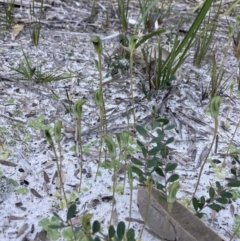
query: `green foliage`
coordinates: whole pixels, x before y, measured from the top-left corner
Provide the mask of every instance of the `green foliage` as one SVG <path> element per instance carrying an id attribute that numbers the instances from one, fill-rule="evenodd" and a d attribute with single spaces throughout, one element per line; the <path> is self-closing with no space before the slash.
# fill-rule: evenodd
<path id="1" fill-rule="evenodd" d="M 26 187 L 20 187 L 16 189 L 16 193 L 21 194 L 26 194 L 28 192 L 28 188 Z"/>
<path id="2" fill-rule="evenodd" d="M 196 212 L 196 216 L 199 216 L 197 217 L 202 218 L 204 214 L 202 211 L 205 207 L 208 207 L 218 212 L 223 209 L 223 206 L 222 205 L 228 204 L 233 197 L 233 191 L 230 187 L 229 189 L 229 185 L 224 187 L 217 180 L 215 187 L 211 186 L 209 189 L 209 198 L 206 199 L 204 196 L 201 196 L 199 200 L 195 197 L 193 197 L 192 202 L 194 209 Z M 240 186 L 240 182 L 237 186 L 239 187 Z"/>
<path id="3" fill-rule="evenodd" d="M 40 226 L 47 232 L 47 236 L 48 236 L 50 240 L 56 240 L 60 238 L 61 236 L 59 231 L 57 230 L 59 229 L 51 228 L 50 224 L 51 226 L 52 224 L 54 228 L 55 224 L 56 226 L 60 226 L 60 223 L 58 218 L 54 216 L 53 215 L 51 219 L 45 218 L 43 218 L 43 219 L 39 221 L 39 226 Z"/>
<path id="4" fill-rule="evenodd" d="M 236 215 L 234 221 L 233 231 L 236 232 L 237 237 L 240 237 L 240 227 L 239 229 L 240 225 L 240 215 Z"/>
<path id="5" fill-rule="evenodd" d="M 10 104 L 14 104 L 14 98 L 12 97 L 6 101 L 8 102 L 6 103 Z"/>
<path id="6" fill-rule="evenodd" d="M 40 33 L 41 25 L 40 20 L 42 16 L 44 10 L 43 7 L 43 0 L 40 0 L 41 3 L 40 8 L 40 16 L 37 16 L 35 13 L 35 1 L 33 1 L 30 5 L 30 10 L 31 18 L 34 19 L 38 18 L 39 19 L 34 21 L 31 35 L 33 43 L 36 46 L 38 46 L 40 37 Z"/>
<path id="7" fill-rule="evenodd" d="M 35 120 L 32 120 L 28 122 L 28 126 L 34 128 L 36 130 L 47 130 L 49 131 L 53 129 L 50 125 L 46 125 L 44 124 L 45 120 L 45 117 L 43 115 L 39 115 Z"/>
<path id="8" fill-rule="evenodd" d="M 19 63 L 17 68 L 9 67 L 11 69 L 21 76 L 21 77 L 18 78 L 18 80 L 31 81 L 37 83 L 43 83 L 48 82 L 57 81 L 65 79 L 68 79 L 72 77 L 71 74 L 69 76 L 65 74 L 60 74 L 56 75 L 52 73 L 56 72 L 58 71 L 56 70 L 51 71 L 51 73 L 45 72 L 42 71 L 42 69 L 41 65 L 37 65 L 39 64 L 33 66 L 30 59 L 29 58 L 22 49 L 24 59 L 23 60 L 23 61 Z"/>
<path id="9" fill-rule="evenodd" d="M 92 217 L 92 214 L 87 214 L 83 216 L 83 229 L 87 238 L 87 240 L 102 241 L 112 240 L 121 241 L 136 241 L 135 237 L 135 233 L 133 229 L 126 230 L 126 226 L 124 222 L 120 221 L 117 226 L 116 229 L 113 225 L 109 225 L 107 234 L 104 234 L 102 230 L 101 225 L 99 221 L 94 221 L 92 225 L 91 225 L 90 221 Z M 92 233 L 90 233 L 90 230 L 92 230 Z M 88 224 L 85 224 L 85 220 L 86 222 Z"/>
<path id="10" fill-rule="evenodd" d="M 75 241 L 75 238 L 73 237 L 73 233 L 71 228 L 70 227 L 68 228 L 64 228 L 62 232 L 62 237 L 65 238 L 66 241 Z M 75 230 L 75 236 L 77 241 L 87 241 L 87 239 L 82 231 L 83 230 L 77 229 L 79 230 Z"/>
<path id="11" fill-rule="evenodd" d="M 14 187 L 18 187 L 19 185 L 17 181 L 11 178 L 8 178 L 8 180 Z M 1 175 L 0 174 L 0 176 L 1 176 Z"/>
<path id="12" fill-rule="evenodd" d="M 155 184 L 157 189 L 159 189 L 167 195 L 169 203 L 173 203 L 175 200 L 176 193 L 179 188 L 179 184 L 178 179 L 179 179 L 179 175 L 175 173 L 172 174 L 177 167 L 177 163 L 166 163 L 165 166 L 161 160 L 167 157 L 169 151 L 168 144 L 172 143 L 174 139 L 173 137 L 165 139 L 165 132 L 170 130 L 174 128 L 174 125 L 169 125 L 169 120 L 167 119 L 157 118 L 153 123 L 153 128 L 155 135 L 154 135 L 148 131 L 144 127 L 137 125 L 136 130 L 138 134 L 145 138 L 151 137 L 150 146 L 145 145 L 139 140 L 136 141 L 141 149 L 144 160 L 142 160 L 132 157 L 131 161 L 134 166 L 132 166 L 132 172 L 138 175 L 140 183 L 146 186 L 146 180 L 154 173 L 161 177 L 165 180 L 164 184 L 156 182 Z M 144 167 L 145 172 L 142 171 L 142 167 Z"/>
<path id="13" fill-rule="evenodd" d="M 204 23 L 204 31 L 200 38 L 197 39 L 196 48 L 196 50 L 194 56 L 194 64 L 199 68 L 205 56 L 209 56 L 210 48 L 210 46 L 214 37 L 216 30 L 217 26 L 217 22 L 219 15 L 220 8 L 221 4 L 219 4 L 218 12 L 217 13 L 213 20 L 210 20 L 211 10 L 210 8 L 209 15 L 207 22 L 208 23 Z M 205 31 L 205 29 L 207 30 L 209 31 Z"/>
<path id="14" fill-rule="evenodd" d="M 9 0 L 4 3 L 5 19 L 5 26 L 6 30 L 9 30 L 11 27 L 14 20 L 14 0 Z"/>
<path id="15" fill-rule="evenodd" d="M 118 6 L 118 15 L 119 19 L 121 22 L 122 28 L 122 32 L 124 33 L 126 32 L 128 28 L 128 24 L 126 23 L 128 23 L 127 19 L 128 13 L 128 8 L 130 0 L 117 0 Z M 126 1 L 126 5 L 125 3 Z"/>
<path id="16" fill-rule="evenodd" d="M 7 147 L 2 144 L 1 146 L 0 144 L 0 158 L 1 160 L 5 160 L 10 156 L 11 152 L 11 150 L 7 148 Z"/>
<path id="17" fill-rule="evenodd" d="M 69 220 L 74 217 L 75 213 L 76 213 L 76 209 L 77 209 L 75 202 L 74 204 L 70 205 L 67 212 L 67 220 Z"/>
<path id="18" fill-rule="evenodd" d="M 163 63 L 162 60 L 162 50 L 160 44 L 160 42 L 158 46 L 158 60 L 157 73 L 156 71 L 153 83 L 154 82 L 156 89 L 164 89 L 170 85 L 170 84 L 185 58 L 188 51 L 193 44 L 196 35 L 213 1 L 214 0 L 208 0 L 210 1 L 205 1 L 202 7 L 194 21 L 189 30 L 182 41 L 179 43 L 177 34 L 172 49 L 172 50 L 167 58 Z"/>

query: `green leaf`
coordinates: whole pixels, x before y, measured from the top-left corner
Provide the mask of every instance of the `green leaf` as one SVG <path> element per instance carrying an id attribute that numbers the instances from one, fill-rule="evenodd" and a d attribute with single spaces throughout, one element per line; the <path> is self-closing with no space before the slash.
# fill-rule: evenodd
<path id="1" fill-rule="evenodd" d="M 158 123 L 162 123 L 162 125 L 166 125 L 170 122 L 168 121 L 170 120 L 162 118 L 158 118 L 154 121 L 160 122 Z"/>
<path id="2" fill-rule="evenodd" d="M 159 129 L 156 130 L 159 137 L 162 136 L 164 136 L 164 134 L 163 130 Z"/>
<path id="3" fill-rule="evenodd" d="M 209 190 L 209 195 L 211 199 L 213 199 L 215 195 L 215 191 L 213 187 L 210 187 Z"/>
<path id="4" fill-rule="evenodd" d="M 157 36 L 155 35 L 159 36 L 160 34 L 165 32 L 167 30 L 163 29 L 158 29 L 160 30 L 157 30 L 153 32 L 142 37 L 142 39 L 138 42 L 137 43 L 135 47 L 138 48 L 140 46 L 146 41 L 154 36 Z"/>
<path id="5" fill-rule="evenodd" d="M 26 194 L 28 192 L 28 188 L 26 187 L 19 187 L 16 191 L 16 193 L 21 194 Z"/>
<path id="6" fill-rule="evenodd" d="M 153 169 L 155 170 L 155 172 L 159 175 L 163 177 L 165 177 L 165 176 L 161 168 L 157 167 Z"/>
<path id="7" fill-rule="evenodd" d="M 229 171 L 231 171 L 231 175 L 232 173 L 235 177 L 237 175 L 236 171 L 237 170 L 233 168 Z"/>
<path id="8" fill-rule="evenodd" d="M 138 159 L 134 157 L 132 157 L 131 160 L 133 164 L 140 166 L 144 166 L 144 164 Z"/>
<path id="9" fill-rule="evenodd" d="M 200 202 L 198 204 L 199 209 L 202 210 L 204 206 L 204 204 Z"/>
<path id="10" fill-rule="evenodd" d="M 201 196 L 200 201 L 204 206 L 205 203 L 205 197 L 203 196 Z"/>
<path id="11" fill-rule="evenodd" d="M 148 151 L 148 155 L 153 156 L 154 156 L 161 150 L 160 146 L 155 146 L 157 147 L 154 147 Z"/>
<path id="12" fill-rule="evenodd" d="M 47 229 L 50 223 L 49 219 L 45 218 L 44 218 L 40 220 L 38 224 L 40 225 L 38 226 L 41 226 L 44 230 L 48 230 Z"/>
<path id="13" fill-rule="evenodd" d="M 99 232 L 101 227 L 100 226 L 100 225 L 99 221 L 95 220 L 93 223 L 92 228 L 93 233 L 95 233 Z"/>
<path id="14" fill-rule="evenodd" d="M 164 139 L 164 135 L 163 135 L 153 138 L 151 142 L 149 143 L 156 143 L 160 142 Z"/>
<path id="15" fill-rule="evenodd" d="M 204 213 L 197 213 L 196 216 L 201 219 L 204 215 Z"/>
<path id="16" fill-rule="evenodd" d="M 132 172 L 137 174 L 138 176 L 142 176 L 143 174 L 142 170 L 137 167 L 133 166 L 132 167 Z"/>
<path id="17" fill-rule="evenodd" d="M 49 229 L 47 232 L 47 236 L 48 236 L 50 240 L 58 240 L 60 237 L 61 236 L 58 230 L 54 229 Z"/>
<path id="18" fill-rule="evenodd" d="M 127 231 L 126 238 L 127 236 L 127 241 L 135 241 L 135 231 L 131 228 Z"/>
<path id="19" fill-rule="evenodd" d="M 95 241 L 101 241 L 99 237 L 95 237 L 94 240 Z"/>
<path id="20" fill-rule="evenodd" d="M 148 137 L 148 131 L 147 133 L 146 129 L 139 125 L 136 125 L 136 131 L 141 135 L 145 137 Z"/>
<path id="21" fill-rule="evenodd" d="M 228 186 L 231 187 L 240 187 L 240 180 L 232 180 L 229 184 L 228 182 Z"/>
<path id="22" fill-rule="evenodd" d="M 178 174 L 174 174 L 172 175 L 167 179 L 167 183 L 172 182 L 173 182 L 179 179 L 179 175 Z"/>
<path id="23" fill-rule="evenodd" d="M 213 204 L 209 204 L 208 207 L 218 212 L 219 211 L 223 208 L 219 205 L 214 203 Z"/>
<path id="24" fill-rule="evenodd" d="M 167 163 L 166 168 L 165 166 L 165 171 L 166 173 L 171 171 L 175 170 L 178 165 L 177 163 Z"/>
<path id="25" fill-rule="evenodd" d="M 169 151 L 169 149 L 166 145 L 164 148 L 162 148 L 160 152 L 163 159 L 164 158 L 165 159 L 166 158 Z"/>
<path id="26" fill-rule="evenodd" d="M 192 199 L 192 203 L 195 210 L 197 213 L 198 207 L 198 201 L 194 196 Z"/>
<path id="27" fill-rule="evenodd" d="M 139 176 L 139 183 L 145 183 L 147 179 L 143 176 Z"/>
<path id="28" fill-rule="evenodd" d="M 174 141 L 174 137 L 171 137 L 167 139 L 166 144 L 166 145 L 172 143 Z"/>
<path id="29" fill-rule="evenodd" d="M 155 166 L 155 164 L 156 166 L 158 161 L 154 158 L 153 158 L 147 161 L 147 168 L 150 168 Z"/>
<path id="30" fill-rule="evenodd" d="M 228 199 L 224 198 L 217 198 L 216 201 L 222 204 L 227 204 L 228 203 Z"/>
<path id="31" fill-rule="evenodd" d="M 75 241 L 75 237 L 74 239 L 72 228 L 68 227 L 70 228 L 65 228 L 62 232 L 62 237 L 65 239 L 63 240 L 70 241 Z M 76 240 L 81 241 L 87 241 L 87 239 L 84 233 L 81 228 L 75 228 L 74 231 L 74 235 L 75 233 Z M 93 241 L 93 239 L 88 239 L 91 240 Z"/>
<path id="32" fill-rule="evenodd" d="M 166 130 L 171 130 L 175 128 L 175 125 L 173 123 L 172 125 L 168 125 L 165 129 Z"/>
<path id="33" fill-rule="evenodd" d="M 69 151 L 71 151 L 75 152 L 76 150 L 76 146 L 75 145 L 71 147 L 70 146 Z"/>
<path id="34" fill-rule="evenodd" d="M 61 221 L 62 221 L 61 217 L 55 212 L 53 212 L 53 215 L 59 219 Z"/>
<path id="35" fill-rule="evenodd" d="M 165 186 L 160 183 L 157 183 L 156 186 L 157 189 L 160 190 L 164 191 L 165 187 Z"/>
<path id="36" fill-rule="evenodd" d="M 110 225 L 108 229 L 108 235 L 109 239 L 113 238 L 115 234 L 115 231 L 114 226 Z"/>
<path id="37" fill-rule="evenodd" d="M 118 223 L 117 228 L 117 236 L 119 240 L 122 240 L 124 236 L 125 232 L 125 223 L 121 221 L 121 222 Z"/>
<path id="38" fill-rule="evenodd" d="M 220 182 L 217 181 L 216 184 L 216 186 L 218 190 L 222 188 Z"/>
<path id="39" fill-rule="evenodd" d="M 232 193 L 224 191 L 223 190 L 220 194 L 221 197 L 226 198 L 232 198 L 233 194 L 232 196 Z"/>
<path id="40" fill-rule="evenodd" d="M 147 149 L 144 147 L 142 147 L 141 151 L 142 149 L 142 153 L 145 159 L 147 156 Z"/>
<path id="41" fill-rule="evenodd" d="M 206 198 L 206 203 L 210 203 L 211 201 L 211 199 L 209 197 L 207 200 Z"/>
<path id="42" fill-rule="evenodd" d="M 18 182 L 12 179 L 13 178 L 8 178 L 8 180 L 14 187 L 18 187 L 19 186 Z"/>
<path id="43" fill-rule="evenodd" d="M 68 209 L 67 214 L 67 220 L 69 220 L 74 217 L 74 216 L 76 212 L 77 207 L 76 204 L 72 204 Z"/>
<path id="44" fill-rule="evenodd" d="M 144 148 L 145 147 L 143 143 L 141 141 L 137 140 L 137 145 L 138 143 L 139 147 Z"/>

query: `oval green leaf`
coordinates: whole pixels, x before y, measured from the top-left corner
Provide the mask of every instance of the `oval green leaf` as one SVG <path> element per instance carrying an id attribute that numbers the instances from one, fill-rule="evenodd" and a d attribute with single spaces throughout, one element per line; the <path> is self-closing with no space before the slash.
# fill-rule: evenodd
<path id="1" fill-rule="evenodd" d="M 141 135 L 145 137 L 148 137 L 148 131 L 147 133 L 146 129 L 139 125 L 136 125 L 136 131 Z"/>

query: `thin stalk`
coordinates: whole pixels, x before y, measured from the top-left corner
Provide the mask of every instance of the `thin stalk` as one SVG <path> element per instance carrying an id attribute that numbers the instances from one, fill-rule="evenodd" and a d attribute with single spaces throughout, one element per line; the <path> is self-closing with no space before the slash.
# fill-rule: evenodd
<path id="1" fill-rule="evenodd" d="M 80 181 L 78 190 L 80 193 L 81 188 L 82 180 L 83 162 L 82 149 L 81 131 L 82 130 L 81 125 L 81 119 L 78 119 L 77 122 L 77 126 L 78 140 L 78 144 L 80 147 L 79 157 L 80 175 Z"/>
<path id="2" fill-rule="evenodd" d="M 125 147 L 124 150 L 124 164 L 127 168 L 127 151 Z M 123 195 L 124 193 L 126 181 L 126 172 L 124 172 L 124 177 L 123 190 Z"/>
<path id="3" fill-rule="evenodd" d="M 115 196 L 116 182 L 116 178 L 113 178 L 113 200 L 111 213 L 110 222 L 111 225 L 113 217 L 114 212 L 115 200 Z M 113 165 L 114 171 L 114 175 L 116 172 L 116 163 L 115 158 L 112 158 Z"/>
<path id="4" fill-rule="evenodd" d="M 102 69 L 101 54 L 98 54 L 99 67 L 99 71 L 100 85 L 100 90 L 102 94 L 102 113 L 101 118 L 103 118 L 103 120 L 102 124 L 104 128 L 103 129 L 104 133 L 107 133 L 107 127 L 106 114 L 105 103 L 103 94 L 103 90 L 102 75 Z"/>
<path id="5" fill-rule="evenodd" d="M 54 146 L 55 145 L 52 145 L 54 153 L 56 160 L 57 168 L 60 181 L 60 193 L 61 195 L 61 190 L 62 190 L 64 198 L 67 208 L 69 207 L 68 202 L 66 195 L 66 194 L 63 183 L 61 169 L 61 165 L 59 165 L 59 159 L 57 155 L 56 150 Z M 70 220 L 70 225 L 72 230 L 73 236 L 75 241 L 77 241 L 74 231 L 72 221 L 70 218 L 69 222 Z M 60 159 L 60 164 L 61 162 L 61 158 L 62 160 L 61 155 L 62 157 L 61 152 L 61 146 L 60 141 L 57 141 L 58 149 L 59 149 Z"/>
<path id="6" fill-rule="evenodd" d="M 227 158 L 230 148 L 230 147 L 236 134 L 238 127 L 239 129 L 240 122 L 240 121 L 239 121 L 236 127 L 232 137 L 228 146 L 227 153 L 225 156 L 224 160 L 221 166 L 220 171 L 222 171 L 222 169 L 225 165 L 226 161 L 226 156 Z"/>
<path id="7" fill-rule="evenodd" d="M 96 182 L 97 178 L 97 175 L 99 170 L 101 159 L 102 152 L 103 138 L 104 133 L 103 124 L 103 112 L 104 112 L 102 107 L 100 105 L 100 145 L 99 149 L 98 164 L 97 169 L 94 181 Z M 106 159 L 105 157 L 105 161 L 106 163 Z"/>
<path id="8" fill-rule="evenodd" d="M 218 118 L 216 118 L 218 117 L 214 118 L 214 135 L 212 140 L 211 145 L 208 152 L 206 157 L 201 167 L 197 182 L 195 189 L 192 195 L 192 197 L 189 202 L 188 205 L 190 205 L 192 201 L 192 200 L 196 193 L 199 185 L 202 173 L 205 165 L 209 156 L 215 141 L 217 135 L 218 129 Z"/>
<path id="9" fill-rule="evenodd" d="M 132 218 L 132 208 L 133 192 L 133 181 L 132 170 L 131 165 L 128 169 L 128 177 L 129 181 L 130 193 L 130 198 L 129 213 L 129 218 L 128 229 L 130 228 L 131 218 L 132 220 L 131 216 Z"/>
<path id="10" fill-rule="evenodd" d="M 141 239 L 143 232 L 143 231 L 145 228 L 148 216 L 148 214 L 150 203 L 152 188 L 152 184 L 151 180 L 148 184 L 148 197 L 146 211 L 144 219 L 144 223 L 141 230 L 139 239 L 141 240 Z"/>
<path id="11" fill-rule="evenodd" d="M 130 54 L 130 74 L 131 78 L 130 87 L 131 97 L 133 109 L 133 113 L 134 125 L 134 130 L 136 125 L 135 109 L 134 99 L 133 92 L 133 71 L 132 73 L 133 65 L 133 51 L 131 51 Z"/>

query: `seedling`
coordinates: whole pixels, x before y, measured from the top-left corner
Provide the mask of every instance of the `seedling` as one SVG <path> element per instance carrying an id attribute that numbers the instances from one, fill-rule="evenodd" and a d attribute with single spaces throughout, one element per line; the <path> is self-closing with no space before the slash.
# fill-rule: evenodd
<path id="1" fill-rule="evenodd" d="M 5 26 L 6 30 L 9 30 L 11 27 L 14 20 L 14 0 L 8 0 L 8 1 L 4 3 L 5 19 Z"/>
<path id="2" fill-rule="evenodd" d="M 25 54 L 24 50 L 22 50 L 24 59 L 23 61 L 19 63 L 17 68 L 9 67 L 11 69 L 21 76 L 18 80 L 29 81 L 31 81 L 35 83 L 43 83 L 48 82 L 57 81 L 70 78 L 74 76 L 68 76 L 64 74 L 60 74 L 56 75 L 52 73 L 44 72 L 43 73 L 41 65 L 33 65 L 29 57 Z"/>
<path id="3" fill-rule="evenodd" d="M 39 42 L 40 35 L 40 31 L 41 27 L 40 20 L 42 16 L 43 12 L 43 0 L 41 0 L 40 13 L 39 20 L 35 20 L 33 24 L 33 27 L 31 35 L 33 43 L 36 46 L 38 46 Z M 31 17 L 32 19 L 37 17 L 35 11 L 36 6 L 35 5 L 35 1 L 33 1 L 31 5 L 30 3 L 30 9 Z"/>

